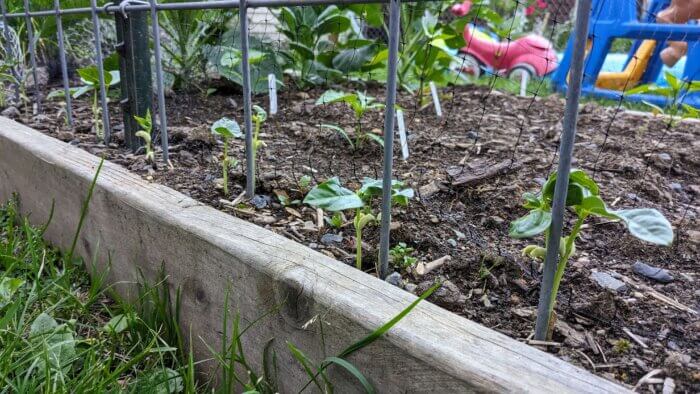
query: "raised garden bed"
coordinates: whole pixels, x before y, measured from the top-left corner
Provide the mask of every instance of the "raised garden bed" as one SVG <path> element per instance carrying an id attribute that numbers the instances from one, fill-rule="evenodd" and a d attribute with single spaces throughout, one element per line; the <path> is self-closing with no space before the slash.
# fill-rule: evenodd
<path id="1" fill-rule="evenodd" d="M 632 385 L 653 369 L 664 369 L 657 377 L 671 377 L 679 390 L 700 390 L 700 339 L 698 253 L 700 246 L 697 197 L 700 192 L 700 148 L 697 125 L 679 124 L 669 129 L 663 120 L 615 115 L 614 109 L 588 104 L 582 108 L 574 166 L 595 174 L 605 199 L 619 207 L 653 207 L 662 211 L 676 228 L 676 242 L 669 249 L 646 245 L 625 234 L 618 224 L 594 220 L 580 240 L 578 252 L 564 280 L 557 309 L 559 320 L 549 352 L 610 379 Z M 437 119 L 430 108 L 420 111 L 409 97 L 399 98 L 407 114 L 411 155 L 408 161 L 396 160 L 395 175 L 419 192 L 408 208 L 395 208 L 393 218 L 392 246 L 402 241 L 415 250 L 414 256 L 426 263 L 447 255 L 452 260 L 424 276 L 401 270 L 403 288 L 418 293 L 439 278 L 448 282 L 430 300 L 438 305 L 525 343 L 533 328 L 533 307 L 537 302 L 539 275 L 537 265 L 519 255 L 526 242 L 507 237 L 508 223 L 523 214 L 521 193 L 535 190 L 554 166 L 563 100 L 557 96 L 533 99 L 511 97 L 482 89 L 458 88 L 444 102 L 445 117 Z M 79 107 L 77 132 L 67 131 L 59 118 L 44 115 L 20 117 L 24 123 L 122 165 L 152 182 L 167 185 L 201 202 L 260 225 L 351 265 L 353 261 L 352 228 L 318 228 L 317 211 L 304 205 L 281 206 L 275 194 L 286 193 L 290 200 L 303 199 L 299 180 L 304 174 L 319 182 L 336 175 L 349 185 L 358 185 L 364 176 L 377 177 L 381 174 L 381 149 L 372 143 L 354 152 L 341 137 L 318 127 L 327 122 L 350 128 L 354 123 L 351 111 L 341 105 L 316 107 L 313 102 L 322 92 L 285 92 L 280 98 L 280 113 L 265 124 L 262 136 L 267 145 L 259 155 L 258 204 L 233 204 L 244 182 L 241 166 L 234 170 L 231 195 L 224 196 L 219 184 L 221 145 L 212 139 L 209 126 L 222 115 L 240 119 L 239 96 L 176 96 L 168 99 L 173 170 L 161 165 L 155 170 L 143 157 L 116 147 L 98 144 L 90 131 L 89 105 Z M 674 281 L 664 285 L 634 273 L 631 265 L 638 261 L 669 270 Z M 378 237 L 376 227 L 366 230 L 365 269 L 373 273 Z M 626 285 L 618 290 L 604 289 L 592 279 L 593 271 L 609 273 Z M 381 129 L 381 111 L 367 116 L 364 129 Z M 514 159 L 516 163 L 488 177 L 482 177 L 484 170 Z M 243 162 L 243 142 L 237 140 L 231 154 Z M 501 113 L 489 113 L 490 108 L 499 108 Z"/>

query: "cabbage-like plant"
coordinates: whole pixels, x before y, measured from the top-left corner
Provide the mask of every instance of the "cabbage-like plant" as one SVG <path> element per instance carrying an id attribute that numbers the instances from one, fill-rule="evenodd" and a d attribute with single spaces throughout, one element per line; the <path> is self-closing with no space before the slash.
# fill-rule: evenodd
<path id="1" fill-rule="evenodd" d="M 559 287 L 568 261 L 575 252 L 575 242 L 585 221 L 590 217 L 600 217 L 624 223 L 631 235 L 648 242 L 660 245 L 670 245 L 673 240 L 673 231 L 670 223 L 659 211 L 649 208 L 610 210 L 600 196 L 599 186 L 584 171 L 575 169 L 570 172 L 566 204 L 575 215 L 576 219 L 568 235 L 562 237 L 559 249 L 559 258 L 552 289 L 552 296 L 548 311 L 550 325 Z M 544 233 L 545 246 L 529 245 L 523 249 L 523 255 L 539 260 L 544 260 L 546 252 L 548 235 L 552 218 L 551 209 L 557 175 L 556 172 L 551 174 L 539 193 L 525 193 L 523 197 L 525 201 L 524 207 L 530 210 L 528 214 L 512 222 L 510 226 L 510 236 L 516 238 L 529 238 Z"/>

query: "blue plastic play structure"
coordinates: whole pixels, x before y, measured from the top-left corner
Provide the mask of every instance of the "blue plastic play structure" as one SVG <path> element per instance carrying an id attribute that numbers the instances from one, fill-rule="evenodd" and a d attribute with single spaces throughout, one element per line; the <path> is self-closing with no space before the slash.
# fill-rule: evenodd
<path id="1" fill-rule="evenodd" d="M 644 40 L 656 40 L 656 45 L 638 84 L 655 83 L 664 67 L 659 54 L 668 41 L 688 41 L 688 51 L 682 76 L 683 81 L 700 80 L 700 26 L 694 23 L 682 24 L 656 24 L 656 14 L 670 5 L 670 0 L 652 0 L 647 8 L 641 21 L 637 16 L 637 2 L 633 0 L 593 0 L 591 20 L 589 26 L 589 39 L 590 47 L 586 59 L 582 90 L 583 94 L 614 100 L 621 100 L 622 91 L 596 87 L 596 82 L 615 38 L 627 38 L 636 40 L 629 53 L 625 66 L 632 60 Z M 573 33 L 559 65 L 552 79 L 555 90 L 566 91 L 573 45 Z M 645 101 L 661 106 L 672 104 L 663 96 L 644 94 L 624 95 L 625 101 Z M 700 109 L 700 93 L 683 93 L 677 101 Z"/>

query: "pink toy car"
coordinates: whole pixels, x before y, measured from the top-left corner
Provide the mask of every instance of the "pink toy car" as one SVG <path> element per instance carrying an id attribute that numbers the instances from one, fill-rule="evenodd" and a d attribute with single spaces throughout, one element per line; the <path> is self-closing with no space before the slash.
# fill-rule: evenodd
<path id="1" fill-rule="evenodd" d="M 526 72 L 530 78 L 536 76 L 541 77 L 555 70 L 557 66 L 557 56 L 550 42 L 539 35 L 531 34 L 509 42 L 499 42 L 473 26 L 466 25 L 463 35 L 467 45 L 459 51 L 462 62 L 461 67 L 463 71 L 478 77 L 486 66 L 491 68 L 500 75 L 504 75 L 510 78 L 523 77 Z M 472 4 L 471 0 L 467 0 L 460 4 L 456 4 L 450 10 L 455 16 L 463 17 L 470 11 Z"/>

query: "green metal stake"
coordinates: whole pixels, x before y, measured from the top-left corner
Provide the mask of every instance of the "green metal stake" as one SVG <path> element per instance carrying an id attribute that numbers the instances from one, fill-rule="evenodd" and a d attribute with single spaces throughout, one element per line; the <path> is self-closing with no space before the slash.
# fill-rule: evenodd
<path id="1" fill-rule="evenodd" d="M 133 115 L 143 117 L 151 109 L 153 93 L 149 43 L 150 37 L 149 33 L 148 10 L 142 11 L 116 12 L 115 17 L 118 43 L 117 50 L 120 56 L 121 92 L 121 105 L 123 116 L 125 144 L 134 152 L 141 147 L 142 141 L 134 134 L 140 129 Z M 128 3 L 129 0 L 121 0 L 120 4 Z"/>

